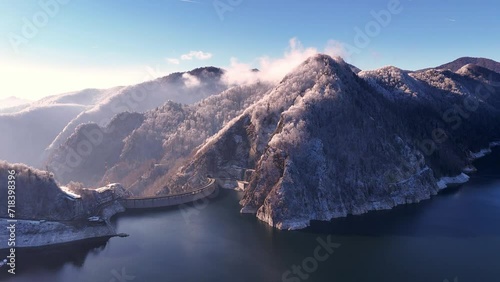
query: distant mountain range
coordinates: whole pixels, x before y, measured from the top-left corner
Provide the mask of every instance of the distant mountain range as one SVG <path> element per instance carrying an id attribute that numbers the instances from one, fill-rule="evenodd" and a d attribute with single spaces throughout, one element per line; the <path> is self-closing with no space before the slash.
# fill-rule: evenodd
<path id="1" fill-rule="evenodd" d="M 0 158 L 36 163 L 49 169 L 60 183 L 80 182 L 89 187 L 97 187 L 112 182 L 120 182 L 132 193 L 139 196 L 162 195 L 185 192 L 203 183 L 208 175 L 219 179 L 236 178 L 250 182 L 241 203 L 243 212 L 256 214 L 258 218 L 279 229 L 296 229 L 308 226 L 311 220 L 326 220 L 351 214 L 360 214 L 373 210 L 388 209 L 401 204 L 418 202 L 434 195 L 451 183 L 460 183 L 468 179 L 467 173 L 474 171 L 471 161 L 489 150 L 494 141 L 500 140 L 500 73 L 494 71 L 499 63 L 485 59 L 463 58 L 439 67 L 417 71 L 405 71 L 392 66 L 370 71 L 362 71 L 339 58 L 317 55 L 308 59 L 278 82 L 230 86 L 223 83 L 224 70 L 214 68 L 201 68 L 185 73 L 179 73 L 138 85 L 104 90 L 88 90 L 53 97 L 34 103 L 17 113 L 0 115 L 0 126 L 8 126 L 21 132 L 10 139 L 0 139 L 10 147 L 25 148 L 26 152 L 10 156 L 8 150 L 0 151 Z M 65 115 L 53 114 L 65 108 Z M 127 101 L 135 102 L 133 107 L 127 107 Z M 22 139 L 31 133 L 32 139 Z"/>
<path id="2" fill-rule="evenodd" d="M 472 64 L 489 69 L 498 73 L 500 73 L 500 63 L 490 59 L 484 58 L 465 57 L 461 57 L 449 63 L 436 67 L 438 69 L 448 69 L 454 72 L 457 71 L 464 66 L 468 64 Z"/>
<path id="3" fill-rule="evenodd" d="M 221 81 L 223 71 L 217 68 L 210 67 L 196 69 L 190 72 L 178 73 L 136 85 L 123 87 L 123 86 L 106 89 L 90 89 L 57 95 L 45 98 L 4 113 L 0 112 L 0 131 L 10 133 L 8 138 L 0 138 L 0 158 L 10 162 L 20 162 L 37 167 L 41 166 L 43 159 L 51 155 L 53 150 L 65 142 L 79 125 L 90 122 L 94 122 L 103 125 L 108 124 L 115 115 L 126 111 L 135 112 L 142 112 L 153 109 L 170 100 L 175 102 L 189 104 L 197 102 L 202 99 L 225 90 L 227 86 Z"/>

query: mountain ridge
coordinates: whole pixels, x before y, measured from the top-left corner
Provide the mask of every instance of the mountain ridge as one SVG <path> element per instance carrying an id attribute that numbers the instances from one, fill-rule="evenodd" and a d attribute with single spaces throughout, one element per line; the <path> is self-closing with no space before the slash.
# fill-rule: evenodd
<path id="1" fill-rule="evenodd" d="M 448 69 L 454 72 L 458 71 L 460 68 L 468 64 L 472 64 L 480 66 L 489 69 L 498 73 L 500 73 L 500 63 L 491 59 L 478 57 L 461 57 L 459 58 L 454 60 L 454 61 L 435 67 L 437 69 Z"/>
<path id="2" fill-rule="evenodd" d="M 57 176 L 70 151 L 78 151 L 78 147 L 87 137 L 85 131 L 101 131 L 105 133 L 99 148 L 90 152 L 86 161 L 61 181 L 77 180 L 94 187 L 111 182 L 123 182 L 129 191 L 139 196 L 164 195 L 186 192 L 206 181 L 207 175 L 220 179 L 239 179 L 242 171 L 253 171 L 241 202 L 242 212 L 253 213 L 261 220 L 280 229 L 306 228 L 311 220 L 324 220 L 381 209 L 389 209 L 397 205 L 422 201 L 436 194 L 450 182 L 466 181 L 467 175 L 462 173 L 475 170 L 470 161 L 490 146 L 490 142 L 500 140 L 500 74 L 479 65 L 465 64 L 455 71 L 444 69 L 409 71 L 390 66 L 370 71 L 361 71 L 337 57 L 318 54 L 307 59 L 276 84 L 259 83 L 230 87 L 193 104 L 186 104 L 170 101 L 142 113 L 122 113 L 110 119 L 119 130 L 108 136 L 106 127 L 91 120 L 66 131 L 71 134 L 49 155 L 48 164 Z M 175 73 L 163 80 L 191 79 L 190 74 Z M 213 75 L 218 78 L 225 72 L 214 67 Z M 192 73 L 206 73 L 207 68 L 199 68 Z"/>
<path id="3" fill-rule="evenodd" d="M 471 79 L 446 71 L 427 70 L 416 73 L 397 70 L 400 75 L 402 89 L 412 89 L 419 93 L 408 100 L 408 107 L 415 108 L 415 120 L 401 118 L 407 106 L 399 110 L 394 101 L 354 74 L 348 65 L 323 55 L 316 55 L 286 76 L 273 91 L 207 141 L 167 185 L 182 185 L 205 174 L 214 175 L 228 174 L 231 166 L 256 169 L 242 200 L 242 212 L 256 213 L 258 218 L 280 229 L 294 229 L 306 227 L 312 219 L 325 220 L 349 214 L 358 214 L 373 210 L 390 208 L 400 204 L 418 202 L 438 193 L 443 186 L 438 184 L 447 173 L 458 174 L 469 164 L 470 150 L 476 151 L 474 138 L 466 138 L 467 132 L 487 120 L 489 129 L 498 128 L 498 108 L 489 109 L 490 105 L 480 102 L 481 108 L 488 109 L 488 115 L 481 114 L 467 121 L 467 128 L 458 134 L 444 122 L 440 121 L 447 135 L 466 139 L 465 143 L 456 145 L 451 141 L 443 144 L 437 157 L 422 151 L 419 145 L 420 139 L 434 129 L 432 126 L 409 130 L 418 118 L 418 111 L 424 110 L 437 98 L 442 108 L 429 108 L 431 115 L 430 122 L 435 123 L 441 120 L 440 111 L 463 101 L 467 96 L 474 100 L 477 95 L 468 89 Z M 498 138 L 498 134 L 486 134 L 489 139 L 477 143 L 486 147 L 491 139 Z M 364 151 L 372 159 L 367 163 L 359 153 Z M 389 95 L 404 95 L 404 91 L 399 90 Z M 326 80 L 322 79 L 321 74 L 328 74 Z M 265 105 L 272 100 L 276 105 Z M 382 71 L 395 71 L 389 67 Z M 424 94 L 422 89 L 433 91 Z M 322 131 L 331 132 L 325 136 Z M 346 165 L 351 169 L 342 170 Z"/>

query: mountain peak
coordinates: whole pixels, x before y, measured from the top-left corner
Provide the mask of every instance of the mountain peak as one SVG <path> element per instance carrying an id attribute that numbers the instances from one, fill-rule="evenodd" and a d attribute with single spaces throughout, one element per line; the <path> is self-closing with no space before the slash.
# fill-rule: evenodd
<path id="1" fill-rule="evenodd" d="M 353 78 L 354 74 L 350 66 L 342 58 L 338 57 L 332 58 L 331 56 L 324 54 L 317 54 L 310 57 L 297 67 L 285 76 L 281 82 L 292 81 L 306 87 L 307 88 L 318 82 L 325 82 L 333 78 L 344 78 L 351 77 Z"/>
<path id="2" fill-rule="evenodd" d="M 332 57 L 328 55 L 320 53 L 317 54 L 310 57 L 305 61 L 304 61 L 303 65 L 307 65 L 313 62 L 318 63 L 323 63 L 325 67 L 326 66 L 338 66 L 342 65 L 343 66 L 348 67 L 346 63 L 340 56 Z"/>

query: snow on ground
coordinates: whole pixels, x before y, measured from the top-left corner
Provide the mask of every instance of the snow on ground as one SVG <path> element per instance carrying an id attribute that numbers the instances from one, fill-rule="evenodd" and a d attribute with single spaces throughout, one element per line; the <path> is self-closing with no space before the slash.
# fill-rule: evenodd
<path id="1" fill-rule="evenodd" d="M 492 142 L 488 145 L 490 145 L 490 149 L 491 148 L 495 147 L 500 146 L 500 141 L 495 141 L 493 142 Z"/>
<path id="2" fill-rule="evenodd" d="M 464 184 L 465 183 L 469 181 L 470 177 L 464 173 L 460 173 L 462 174 L 452 177 L 442 177 L 437 183 L 439 189 L 444 189 L 452 185 Z"/>
<path id="3" fill-rule="evenodd" d="M 80 199 L 81 197 L 81 196 L 77 194 L 72 191 L 67 187 L 63 186 L 60 187 L 60 188 L 65 194 L 74 199 Z"/>
<path id="4" fill-rule="evenodd" d="M 488 154 L 489 154 L 493 151 L 489 148 L 485 149 L 483 149 L 478 152 L 475 153 L 471 152 L 471 157 L 473 160 L 481 158 L 487 155 Z"/>

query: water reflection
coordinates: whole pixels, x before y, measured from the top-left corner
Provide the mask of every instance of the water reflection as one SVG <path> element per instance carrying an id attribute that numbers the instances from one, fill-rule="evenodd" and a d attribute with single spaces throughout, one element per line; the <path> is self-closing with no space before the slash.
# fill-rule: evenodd
<path id="1" fill-rule="evenodd" d="M 70 265 L 79 268 L 83 267 L 86 260 L 89 255 L 97 255 L 105 249 L 108 243 L 108 238 L 104 239 L 95 239 L 79 242 L 54 246 L 37 248 L 20 248 L 16 249 L 16 278 L 22 277 L 26 273 L 33 273 L 43 271 L 57 272 L 63 269 L 65 266 Z M 0 280 L 7 279 L 14 276 L 6 272 L 10 268 L 6 265 L 0 268 Z M 0 250 L 0 256 L 3 258 L 8 255 L 8 250 Z"/>

